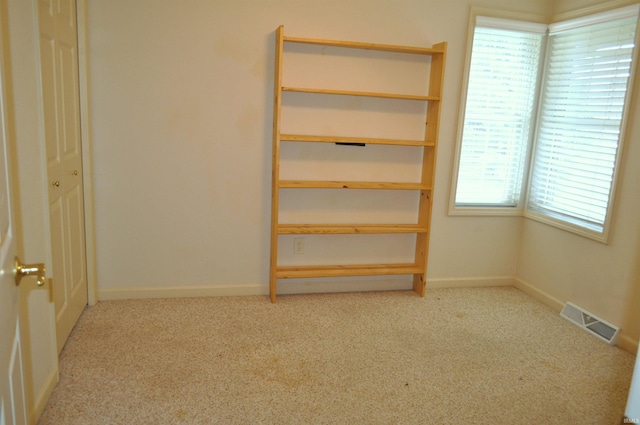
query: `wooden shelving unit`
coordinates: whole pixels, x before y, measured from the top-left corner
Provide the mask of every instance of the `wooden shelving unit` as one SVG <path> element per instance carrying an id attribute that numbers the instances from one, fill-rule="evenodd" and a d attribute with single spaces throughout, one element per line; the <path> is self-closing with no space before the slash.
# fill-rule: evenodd
<path id="1" fill-rule="evenodd" d="M 274 92 L 271 239 L 270 275 L 270 300 L 275 303 L 278 279 L 356 276 L 413 275 L 413 290 L 421 296 L 425 295 L 432 193 L 434 179 L 441 97 L 447 43 L 440 43 L 428 48 L 332 40 L 301 38 L 285 36 L 283 25 L 276 31 L 275 77 Z M 378 92 L 325 89 L 309 87 L 291 87 L 283 85 L 283 57 L 285 43 L 297 43 L 353 49 L 373 50 L 414 55 L 426 55 L 431 57 L 428 87 L 428 94 L 402 94 Z M 404 140 L 381 138 L 296 134 L 281 134 L 282 94 L 288 92 L 325 95 L 356 96 L 412 102 L 426 102 L 426 111 L 424 136 L 423 140 Z M 413 146 L 422 147 L 422 170 L 420 182 L 381 182 L 325 180 L 283 180 L 280 176 L 281 141 L 308 143 L 352 143 L 399 146 Z M 369 189 L 418 191 L 420 195 L 418 218 L 415 224 L 360 224 L 356 223 L 338 224 L 288 224 L 279 222 L 279 206 L 280 189 Z M 278 240 L 280 235 L 297 235 L 376 234 L 416 234 L 415 256 L 412 263 L 303 266 L 284 266 L 278 264 Z"/>

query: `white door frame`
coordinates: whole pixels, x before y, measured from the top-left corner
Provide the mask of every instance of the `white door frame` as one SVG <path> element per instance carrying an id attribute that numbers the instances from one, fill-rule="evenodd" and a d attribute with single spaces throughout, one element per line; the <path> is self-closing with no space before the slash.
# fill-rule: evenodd
<path id="1" fill-rule="evenodd" d="M 80 112 L 81 133 L 83 168 L 84 212 L 85 226 L 88 298 L 88 303 L 91 307 L 97 303 L 97 276 L 95 234 L 95 224 L 93 182 L 93 156 L 91 122 L 90 88 L 89 73 L 88 44 L 88 14 L 87 0 L 77 0 L 78 55 L 79 76 Z"/>

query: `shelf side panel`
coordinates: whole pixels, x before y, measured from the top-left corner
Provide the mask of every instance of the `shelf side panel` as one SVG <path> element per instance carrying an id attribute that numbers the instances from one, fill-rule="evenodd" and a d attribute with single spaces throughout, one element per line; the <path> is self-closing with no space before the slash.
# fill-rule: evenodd
<path id="1" fill-rule="evenodd" d="M 422 191 L 419 207 L 419 215 L 418 222 L 427 228 L 428 232 L 424 234 L 420 234 L 416 236 L 415 262 L 424 266 L 424 273 L 414 274 L 413 285 L 414 291 L 423 297 L 425 296 L 430 236 L 430 230 L 432 214 L 432 192 Z M 423 158 L 423 171 L 421 180 L 423 184 L 433 188 L 435 181 L 435 169 L 436 165 L 440 118 L 441 102 L 430 102 L 427 106 L 427 112 L 425 130 L 425 142 L 433 142 L 433 147 L 424 147 Z M 429 86 L 429 95 L 440 98 L 442 95 L 447 43 L 440 43 L 433 47 L 441 50 L 442 54 L 432 57 Z"/>
<path id="2" fill-rule="evenodd" d="M 278 245 L 278 228 L 279 194 L 278 186 L 279 178 L 280 144 L 280 117 L 282 101 L 282 58 L 284 38 L 284 27 L 280 26 L 276 32 L 274 83 L 273 131 L 272 152 L 272 180 L 271 203 L 271 230 L 270 251 L 270 272 L 269 289 L 270 299 L 272 303 L 276 303 L 277 281 L 276 275 Z"/>

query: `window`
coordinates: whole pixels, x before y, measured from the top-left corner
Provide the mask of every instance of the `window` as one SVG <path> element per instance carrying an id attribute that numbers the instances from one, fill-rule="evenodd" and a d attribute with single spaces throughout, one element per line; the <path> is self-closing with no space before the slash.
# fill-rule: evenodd
<path id="1" fill-rule="evenodd" d="M 524 215 L 601 240 L 605 239 L 623 131 L 639 9 L 638 5 L 551 25 L 547 30 L 537 25 L 476 16 L 462 124 L 459 137 L 458 158 L 452 197 L 452 213 L 502 210 L 509 214 L 522 214 L 525 196 Z M 538 60 L 540 56 L 543 72 L 539 73 Z"/>
<path id="2" fill-rule="evenodd" d="M 457 206 L 472 206 L 516 207 L 520 201 L 521 185 L 530 136 L 543 36 L 546 32 L 546 25 L 525 24 L 501 19 L 477 17 L 474 34 L 466 100 L 459 169 L 455 201 Z"/>
<path id="3" fill-rule="evenodd" d="M 543 86 L 535 151 L 532 164 L 531 182 L 527 209 L 600 233 L 604 230 L 618 156 L 618 150 L 629 81 L 636 28 L 637 16 L 627 17 L 612 13 L 602 22 L 584 25 L 579 21 L 550 26 L 549 42 L 546 71 Z"/>

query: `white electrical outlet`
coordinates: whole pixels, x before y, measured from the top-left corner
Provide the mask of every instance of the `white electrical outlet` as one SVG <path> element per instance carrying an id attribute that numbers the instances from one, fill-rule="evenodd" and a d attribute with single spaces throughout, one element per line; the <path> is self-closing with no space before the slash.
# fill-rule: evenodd
<path id="1" fill-rule="evenodd" d="M 294 238 L 294 254 L 299 255 L 304 254 L 304 238 Z"/>

